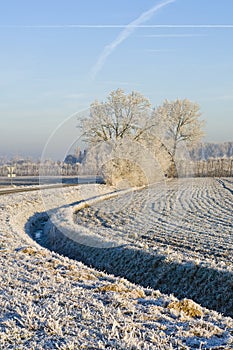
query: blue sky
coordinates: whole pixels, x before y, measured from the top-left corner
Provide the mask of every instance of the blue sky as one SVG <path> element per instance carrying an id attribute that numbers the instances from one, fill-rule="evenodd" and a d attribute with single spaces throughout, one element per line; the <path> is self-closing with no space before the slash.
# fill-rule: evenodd
<path id="1" fill-rule="evenodd" d="M 153 106 L 160 105 L 164 99 L 187 98 L 200 104 L 203 117 L 206 121 L 206 140 L 216 142 L 233 141 L 233 18 L 233 0 L 174 0 L 152 14 L 136 28 L 110 52 L 99 66 L 98 62 L 106 47 L 114 43 L 126 26 L 163 1 L 147 0 L 119 0 L 115 2 L 107 0 L 42 0 L 38 1 L 24 0 L 1 0 L 0 5 L 0 118 L 1 122 L 0 155 L 12 155 L 19 154 L 39 157 L 49 136 L 67 118 L 77 112 L 86 109 L 94 99 L 104 100 L 110 91 L 121 87 L 127 92 L 136 90 L 150 98 Z M 71 138 L 75 137 L 75 126 Z M 64 137 L 69 138 L 68 130 Z"/>

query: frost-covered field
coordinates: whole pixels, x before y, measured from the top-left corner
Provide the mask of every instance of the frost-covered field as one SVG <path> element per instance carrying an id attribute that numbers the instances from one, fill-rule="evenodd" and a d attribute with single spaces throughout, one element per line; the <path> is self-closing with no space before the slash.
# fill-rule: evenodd
<path id="1" fill-rule="evenodd" d="M 117 231 L 117 235 L 126 241 L 133 243 L 137 242 L 140 246 L 144 244 L 153 250 L 159 247 L 170 248 L 172 253 L 178 251 L 196 259 L 210 259 L 221 266 L 221 262 L 232 263 L 233 247 L 233 218 L 232 214 L 233 194 L 233 180 L 225 179 L 218 180 L 208 178 L 204 179 L 183 179 L 153 186 L 147 189 L 128 194 L 105 202 L 98 203 L 77 213 L 77 223 L 85 226 L 104 235 L 112 236 L 112 230 Z"/>
<path id="2" fill-rule="evenodd" d="M 124 279 L 89 268 L 80 263 L 43 248 L 31 239 L 26 232 L 32 226 L 33 218 L 38 219 L 45 208 L 50 209 L 83 200 L 84 195 L 88 198 L 113 190 L 100 186 L 89 185 L 81 188 L 58 190 L 46 190 L 41 198 L 38 192 L 1 196 L 0 201 L 1 214 L 0 251 L 1 266 L 0 285 L 0 349 L 174 349 L 231 349 L 233 345 L 233 319 L 204 308 L 187 299 L 179 301 L 172 295 L 165 295 L 159 291 L 133 284 Z M 87 209 L 77 216 L 79 230 L 82 231 L 82 224 L 106 239 L 113 231 L 118 233 L 127 246 L 107 249 L 92 247 L 85 247 L 84 252 L 93 252 L 93 256 L 98 261 L 97 253 L 104 252 L 106 263 L 111 265 L 111 255 L 113 251 L 126 252 L 131 249 L 138 265 L 142 257 L 142 267 L 152 252 L 156 252 L 156 257 L 163 256 L 167 250 L 170 261 L 190 259 L 196 259 L 197 263 L 206 259 L 207 264 L 219 265 L 218 271 L 231 270 L 230 254 L 227 257 L 227 238 L 230 246 L 230 236 L 232 229 L 231 206 L 233 184 L 227 180 L 222 183 L 206 179 L 190 182 L 190 194 L 187 188 L 187 182 L 160 185 L 157 192 L 152 188 L 142 191 L 127 194 L 119 200 L 113 199 L 100 203 L 92 209 Z M 142 272 L 139 264 L 138 271 L 134 271 L 135 277 L 149 278 L 148 271 Z M 66 248 L 64 236 L 60 241 L 54 242 L 58 249 Z M 125 266 L 124 275 L 131 266 L 129 261 Z M 194 210 L 202 215 L 198 222 L 194 222 L 198 217 Z M 211 251 L 213 246 L 217 249 L 212 258 Z M 177 237 L 177 231 L 181 232 L 182 236 Z M 188 206 L 192 198 L 193 207 Z M 31 216 L 30 224 L 26 224 Z M 59 233 L 55 238 L 60 239 Z"/>
<path id="3" fill-rule="evenodd" d="M 167 294 L 174 293 L 178 298 L 189 297 L 204 306 L 233 317 L 233 296 L 232 287 L 233 283 L 232 244 L 232 179 L 206 179 L 182 179 L 165 183 L 159 183 L 143 190 L 130 192 L 110 200 L 98 202 L 89 206 L 86 202 L 84 209 L 77 211 L 80 205 L 59 209 L 53 216 L 54 225 L 48 224 L 45 245 L 72 257 L 77 258 L 87 264 L 116 275 L 121 276 L 146 287 L 150 286 Z M 73 214 L 77 210 L 75 217 L 76 225 L 73 219 Z"/>

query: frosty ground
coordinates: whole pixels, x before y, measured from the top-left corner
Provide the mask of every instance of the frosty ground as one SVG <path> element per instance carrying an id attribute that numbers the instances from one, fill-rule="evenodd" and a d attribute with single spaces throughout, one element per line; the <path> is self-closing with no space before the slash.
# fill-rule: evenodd
<path id="1" fill-rule="evenodd" d="M 0 349 L 174 349 L 231 349 L 233 345 L 233 320 L 215 311 L 204 308 L 190 300 L 184 299 L 179 301 L 172 295 L 163 294 L 155 288 L 147 288 L 143 283 L 136 285 L 121 277 L 115 277 L 88 267 L 79 262 L 42 247 L 30 237 L 31 228 L 44 214 L 45 210 L 58 217 L 64 214 L 66 219 L 62 224 L 71 225 L 70 219 L 75 217 L 76 223 L 72 223 L 83 237 L 88 235 L 89 242 L 93 242 L 89 235 L 97 236 L 104 245 L 108 240 L 118 244 L 107 249 L 119 250 L 123 243 L 140 252 L 155 252 L 160 255 L 167 251 L 170 261 L 192 262 L 196 259 L 197 264 L 203 263 L 219 272 L 232 272 L 231 248 L 232 217 L 231 213 L 233 184 L 231 180 L 219 180 L 201 179 L 164 184 L 155 187 L 122 195 L 117 199 L 101 202 L 74 215 L 75 209 L 80 201 L 106 193 L 113 193 L 114 189 L 99 185 L 85 185 L 58 191 L 53 189 L 43 191 L 43 196 L 38 192 L 23 193 L 1 196 L 1 230 L 0 253 L 1 263 L 0 322 Z M 106 247 L 92 246 L 84 249 L 106 251 Z M 143 276 L 147 278 L 147 270 Z"/>

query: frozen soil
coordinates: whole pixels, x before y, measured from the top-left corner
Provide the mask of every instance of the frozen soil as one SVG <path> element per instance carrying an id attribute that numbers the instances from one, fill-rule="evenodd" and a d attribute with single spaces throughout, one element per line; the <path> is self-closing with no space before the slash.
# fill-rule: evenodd
<path id="1" fill-rule="evenodd" d="M 0 286 L 0 349 L 63 349 L 200 349 L 233 349 L 233 319 L 211 310 L 202 307 L 189 299 L 178 300 L 172 295 L 163 294 L 158 290 L 144 287 L 131 283 L 124 278 L 113 276 L 86 266 L 80 262 L 58 254 L 42 247 L 29 236 L 29 229 L 46 219 L 45 208 L 52 216 L 67 208 L 71 212 L 84 197 L 89 198 L 113 190 L 99 185 L 87 185 L 78 187 L 60 190 L 46 190 L 41 197 L 39 192 L 35 192 L 6 195 L 0 197 L 0 257 L 1 263 Z M 152 249 L 142 236 L 138 242 L 137 250 Z M 97 230 L 101 237 L 109 235 L 114 226 L 108 227 L 106 232 L 102 233 L 103 224 L 98 224 Z M 132 238 L 127 230 L 126 237 L 120 238 L 131 244 Z M 86 226 L 88 221 L 83 213 L 82 216 Z M 89 211 L 87 215 L 95 216 L 96 207 L 91 215 Z M 57 247 L 61 237 L 57 236 Z M 120 218 L 120 211 L 115 215 Z M 135 194 L 129 194 L 133 199 Z M 79 230 L 83 229 L 79 224 Z"/>

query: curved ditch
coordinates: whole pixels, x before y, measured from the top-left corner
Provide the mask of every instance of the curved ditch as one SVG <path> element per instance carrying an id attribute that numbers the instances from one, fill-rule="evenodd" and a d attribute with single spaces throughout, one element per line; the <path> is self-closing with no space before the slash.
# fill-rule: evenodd
<path id="1" fill-rule="evenodd" d="M 159 246 L 155 249 L 142 248 L 139 244 L 130 242 L 114 247 L 107 248 L 91 247 L 77 242 L 63 234 L 59 229 L 58 230 L 45 214 L 38 214 L 30 219 L 28 223 L 28 227 L 32 237 L 43 246 L 49 249 L 57 252 L 70 258 L 79 260 L 87 265 L 114 275 L 124 277 L 134 283 L 147 287 L 158 289 L 163 293 L 172 294 L 179 298 L 190 298 L 207 308 L 215 310 L 225 315 L 233 317 L 233 273 L 230 265 L 224 269 L 216 265 L 212 265 L 207 262 L 199 260 L 184 258 L 180 259 L 175 255 L 165 251 Z M 148 236 L 141 239 L 148 240 Z M 167 242 L 169 247 L 169 239 Z"/>

